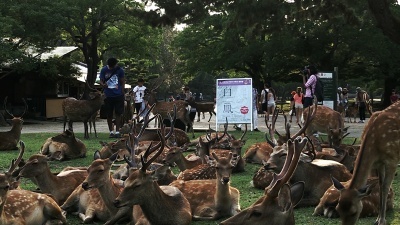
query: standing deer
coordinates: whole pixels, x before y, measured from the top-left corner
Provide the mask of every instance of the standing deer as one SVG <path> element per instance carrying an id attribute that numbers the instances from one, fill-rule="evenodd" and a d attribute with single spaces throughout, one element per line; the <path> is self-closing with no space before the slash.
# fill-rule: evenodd
<path id="1" fill-rule="evenodd" d="M 373 113 L 365 127 L 362 136 L 361 148 L 358 153 L 354 168 L 353 176 L 348 187 L 345 187 L 333 177 L 332 180 L 334 185 L 340 192 L 338 204 L 336 208 L 341 218 L 342 224 L 355 224 L 362 210 L 362 206 L 361 199 L 371 193 L 371 186 L 364 187 L 372 169 L 376 169 L 379 177 L 380 196 L 379 213 L 375 223 L 377 225 L 386 225 L 386 214 L 387 198 L 389 190 L 395 175 L 397 166 L 400 160 L 400 102 L 398 101 L 382 111 Z"/>
<path id="2" fill-rule="evenodd" d="M 51 194 L 59 205 L 63 203 L 74 190 L 77 186 L 81 184 L 87 175 L 87 170 L 70 170 L 54 175 L 50 170 L 47 160 L 46 156 L 37 154 L 31 156 L 26 163 L 20 172 L 20 176 L 24 177 L 29 178 L 36 184 L 37 184 L 42 192 L 43 193 Z"/>
<path id="3" fill-rule="evenodd" d="M 204 112 L 208 112 L 210 115 L 210 117 L 208 121 L 209 123 L 211 119 L 213 114 L 216 115 L 215 110 L 214 112 L 215 104 L 214 102 L 195 102 L 195 100 L 193 97 L 188 100 L 188 104 L 192 107 L 196 108 L 197 113 L 198 117 L 197 122 L 200 122 L 200 113 L 203 112 L 203 116 L 204 116 Z"/>
<path id="4" fill-rule="evenodd" d="M 103 103 L 103 97 L 100 91 L 92 88 L 88 85 L 89 89 L 93 91 L 89 94 L 90 98 L 89 100 L 78 100 L 72 97 L 69 97 L 63 100 L 62 105 L 63 114 L 64 118 L 64 130 L 65 130 L 67 119 L 68 121 L 68 126 L 70 130 L 74 130 L 72 126 L 73 122 L 84 122 L 84 138 L 89 140 L 89 133 L 88 122 L 92 120 L 94 128 L 96 137 L 97 137 L 96 129 L 95 124 L 95 120 L 92 119 L 94 114 L 98 114 L 97 113 L 100 109 L 100 108 Z"/>
<path id="5" fill-rule="evenodd" d="M 174 104 L 176 107 L 176 116 L 177 120 L 180 120 L 185 125 L 185 129 L 182 129 L 186 131 L 186 127 L 190 127 L 188 131 L 192 133 L 192 137 L 194 138 L 193 124 L 189 117 L 189 112 L 187 108 L 188 107 L 188 103 L 182 100 L 177 100 L 173 102 L 158 102 L 156 96 L 156 91 L 155 91 L 159 86 L 159 85 L 151 90 L 146 88 L 145 95 L 143 98 L 147 103 L 151 105 L 155 104 L 155 106 L 152 110 L 153 114 L 160 114 L 162 118 L 162 121 L 169 118 L 167 114 L 172 112 L 174 108 Z"/>
<path id="6" fill-rule="evenodd" d="M 20 145 L 20 152 L 18 158 L 12 161 L 10 168 L 6 173 L 0 174 L 0 224 L 5 225 L 13 225 L 20 224 L 29 225 L 48 224 L 51 222 L 58 222 L 58 224 L 67 224 L 66 219 L 58 205 L 50 196 L 25 190 L 10 190 L 11 183 L 13 182 L 11 175 L 21 160 L 25 149 L 25 145 L 21 140 Z"/>
<path id="7" fill-rule="evenodd" d="M 193 218 L 196 220 L 215 220 L 226 217 L 232 216 L 240 212 L 240 204 L 239 206 L 240 193 L 238 189 L 230 186 L 230 180 L 232 169 L 238 161 L 237 155 L 230 153 L 227 158 L 223 157 L 219 158 L 213 153 L 211 158 L 207 156 L 208 162 L 211 166 L 215 168 L 217 179 L 207 180 L 194 180 L 186 181 L 178 180 L 171 183 L 170 185 L 179 188 L 190 202 Z"/>
<path id="8" fill-rule="evenodd" d="M 40 149 L 40 153 L 47 156 L 51 160 L 57 160 L 61 161 L 67 159 L 81 158 L 86 156 L 86 152 L 87 150 L 85 144 L 80 140 L 76 138 L 73 131 L 67 129 L 61 134 L 48 138 Z"/>
<path id="9" fill-rule="evenodd" d="M 294 212 L 294 208 L 302 198 L 304 191 L 304 182 L 297 182 L 290 186 L 287 182 L 289 181 L 292 175 L 295 170 L 300 157 L 301 152 L 307 142 L 307 138 L 300 138 L 293 139 L 295 140 L 290 139 L 287 144 L 288 148 L 288 153 L 284 165 L 279 173 L 273 175 L 273 179 L 269 186 L 265 190 L 264 196 L 257 200 L 253 205 L 234 216 L 220 223 L 222 225 L 262 225 L 266 224 L 273 225 L 295 225 Z"/>
<path id="10" fill-rule="evenodd" d="M 13 150 L 18 149 L 17 144 L 18 144 L 20 139 L 23 121 L 22 117 L 25 113 L 28 107 L 25 101 L 26 100 L 23 100 L 25 104 L 25 109 L 21 116 L 17 117 L 8 111 L 6 106 L 7 102 L 7 97 L 5 97 L 4 104 L 4 108 L 7 114 L 11 116 L 12 117 L 11 121 L 12 125 L 12 127 L 10 131 L 2 132 L 0 132 L 0 150 Z"/>

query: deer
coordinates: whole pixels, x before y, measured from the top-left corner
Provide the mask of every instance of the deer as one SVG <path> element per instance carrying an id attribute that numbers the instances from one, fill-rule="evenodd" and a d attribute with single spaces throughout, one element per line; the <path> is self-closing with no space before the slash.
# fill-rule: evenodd
<path id="1" fill-rule="evenodd" d="M 319 132 L 326 133 L 328 137 L 328 142 L 330 146 L 337 149 L 340 145 L 344 135 L 347 131 L 348 127 L 344 128 L 344 122 L 340 114 L 332 109 L 326 106 L 318 105 L 318 112 L 315 118 L 306 130 L 305 132 L 308 137 L 314 137 L 313 133 L 318 131 Z M 303 112 L 304 117 L 307 117 L 308 109 Z"/>
<path id="2" fill-rule="evenodd" d="M 354 120 L 354 123 L 356 123 L 356 119 L 358 112 L 358 107 L 354 101 L 353 103 L 349 104 L 348 109 L 346 111 L 347 122 L 352 123 Z"/>
<path id="3" fill-rule="evenodd" d="M 17 145 L 18 145 L 20 139 L 23 121 L 23 117 L 28 107 L 26 102 L 23 98 L 23 100 L 25 104 L 25 109 L 21 116 L 15 116 L 7 110 L 7 98 L 9 97 L 5 97 L 4 102 L 4 108 L 6 113 L 12 118 L 11 121 L 12 127 L 9 131 L 1 132 L 0 133 L 0 150 L 16 150 L 18 149 Z"/>
<path id="4" fill-rule="evenodd" d="M 192 214 L 191 216 L 190 204 L 184 195 L 178 188 L 171 186 L 160 186 L 154 181 L 153 172 L 147 172 L 147 169 L 156 158 L 160 155 L 164 148 L 165 143 L 164 130 L 160 128 L 159 132 L 160 142 L 154 146 L 150 145 L 145 154 L 141 158 L 142 167 L 139 170 L 137 164 L 126 158 L 124 159 L 130 167 L 130 172 L 129 176 L 125 182 L 125 187 L 115 200 L 113 202 L 114 206 L 118 208 L 125 207 L 131 207 L 138 204 L 150 224 L 167 225 L 173 224 L 178 225 L 187 225 L 191 223 Z M 152 150 L 157 152 L 150 158 L 148 158 Z M 134 220 L 137 221 L 139 217 L 134 216 Z M 134 215 L 138 215 L 134 208 Z"/>
<path id="5" fill-rule="evenodd" d="M 202 164 L 202 162 L 201 158 L 197 156 L 197 157 L 186 158 L 183 154 L 187 149 L 187 146 L 181 147 L 180 147 L 175 146 L 170 148 L 165 157 L 162 161 L 163 164 L 170 166 L 174 166 L 175 162 L 178 167 L 180 171 L 184 171 L 184 170 L 193 168 L 201 164 Z"/>
<path id="6" fill-rule="evenodd" d="M 215 104 L 214 102 L 196 102 L 192 96 L 189 100 L 188 98 L 188 104 L 192 107 L 196 108 L 197 113 L 198 117 L 197 122 L 200 122 L 200 113 L 203 112 L 203 116 L 204 116 L 204 112 L 208 112 L 210 115 L 210 117 L 208 121 L 209 123 L 211 119 L 213 114 L 216 115 L 215 110 L 214 112 Z"/>
<path id="7" fill-rule="evenodd" d="M 40 153 L 47 156 L 51 160 L 56 160 L 60 161 L 69 159 L 82 158 L 86 156 L 87 151 L 86 146 L 82 141 L 75 137 L 74 132 L 68 129 L 62 133 L 53 137 L 48 138 L 42 146 L 40 150 Z"/>
<path id="8" fill-rule="evenodd" d="M 48 163 L 47 157 L 43 155 L 37 154 L 33 154 L 28 160 L 21 170 L 19 176 L 31 179 L 35 184 L 37 184 L 43 194 L 44 193 L 51 194 L 54 198 L 56 202 L 60 205 L 64 202 L 77 186 L 81 184 L 87 175 L 87 171 L 78 169 L 65 171 L 60 173 L 56 175 L 51 172 Z"/>
<path id="9" fill-rule="evenodd" d="M 214 153 L 212 153 L 212 158 L 207 155 L 208 163 L 215 168 L 216 174 L 216 179 L 208 180 L 191 180 L 187 181 L 179 180 L 174 181 L 169 185 L 176 187 L 183 192 L 190 203 L 193 217 L 194 220 L 217 220 L 221 218 L 232 216 L 240 212 L 240 206 L 239 202 L 240 198 L 240 193 L 238 189 L 230 186 L 230 182 L 232 169 L 238 161 L 238 156 L 230 153 L 228 157 L 219 157 Z"/>
<path id="10" fill-rule="evenodd" d="M 160 86 L 162 82 L 159 82 L 161 83 L 154 88 L 152 89 L 146 89 L 145 92 L 143 99 L 151 105 L 155 104 L 155 106 L 152 110 L 153 115 L 154 114 L 160 114 L 162 118 L 162 122 L 163 121 L 168 118 L 168 113 L 172 112 L 174 108 L 174 104 L 176 107 L 176 113 L 175 113 L 177 120 L 179 120 L 185 125 L 185 129 L 182 130 L 186 131 L 186 127 L 190 127 L 189 128 L 188 132 L 192 132 L 192 138 L 194 138 L 195 137 L 193 128 L 193 124 L 189 117 L 189 112 L 187 108 L 188 107 L 188 103 L 182 100 L 177 100 L 173 102 L 158 102 L 156 96 L 156 89 Z"/>
<path id="11" fill-rule="evenodd" d="M 13 181 L 12 174 L 15 169 L 20 162 L 23 156 L 25 150 L 25 146 L 24 142 L 20 141 L 20 148 L 18 157 L 16 160 L 12 160 L 10 167 L 7 172 L 0 174 L 0 224 L 5 225 L 25 224 L 28 225 L 47 224 L 51 222 L 58 224 L 67 224 L 66 218 L 63 214 L 61 209 L 51 197 L 45 194 L 37 193 L 26 190 L 10 190 Z"/>
<path id="12" fill-rule="evenodd" d="M 273 178 L 269 186 L 265 188 L 264 195 L 249 207 L 237 214 L 221 222 L 220 225 L 262 225 L 267 223 L 271 225 L 295 225 L 294 211 L 294 207 L 299 203 L 303 196 L 304 190 L 304 182 L 298 182 L 291 185 L 288 183 L 295 170 L 301 154 L 301 152 L 307 142 L 306 138 L 297 137 L 293 139 L 288 140 L 287 144 L 288 148 L 287 156 L 285 160 L 284 165 L 279 173 L 280 174 L 273 173 Z"/>
<path id="13" fill-rule="evenodd" d="M 333 176 L 332 181 L 334 185 L 340 192 L 340 196 L 336 208 L 341 218 L 342 224 L 355 224 L 359 217 L 363 207 L 361 199 L 371 193 L 371 186 L 364 187 L 372 169 L 377 170 L 379 181 L 380 198 L 379 205 L 379 213 L 375 223 L 376 225 L 386 225 L 386 212 L 389 189 L 395 176 L 397 166 L 400 160 L 400 145 L 399 141 L 400 135 L 399 129 L 400 125 L 399 113 L 400 107 L 400 102 L 396 102 L 383 110 L 373 113 L 365 127 L 361 137 L 361 146 L 357 156 L 352 177 L 347 188 L 343 185 Z"/>
<path id="14" fill-rule="evenodd" d="M 64 120 L 64 129 L 65 131 L 67 121 L 68 119 L 68 126 L 71 131 L 74 130 L 72 126 L 73 122 L 84 122 L 84 138 L 89 140 L 89 136 L 88 121 L 92 121 L 94 127 L 96 138 L 97 136 L 95 124 L 95 120 L 92 120 L 92 116 L 98 112 L 100 108 L 103 103 L 103 96 L 101 92 L 91 87 L 86 83 L 88 87 L 92 92 L 89 93 L 90 100 L 77 100 L 76 98 L 70 97 L 63 100 L 62 105 L 63 114 Z"/>
<path id="15" fill-rule="evenodd" d="M 331 187 L 327 189 L 314 211 L 313 216 L 324 216 L 330 218 L 338 218 L 339 215 L 335 208 L 337 206 L 340 193 L 341 192 L 332 185 Z M 379 186 L 377 185 L 378 181 L 378 177 L 369 177 L 367 181 L 366 186 L 371 186 L 371 194 L 361 199 L 362 205 L 363 205 L 362 210 L 360 214 L 360 218 L 365 217 L 377 216 L 379 212 Z M 392 188 L 390 188 L 389 193 L 387 197 L 387 210 L 392 210 L 394 207 L 394 193 Z M 349 181 L 345 182 L 341 182 L 343 186 L 347 187 L 349 185 Z"/>
<path id="16" fill-rule="evenodd" d="M 246 162 L 251 163 L 258 164 L 262 164 L 263 161 L 267 161 L 269 159 L 270 155 L 273 151 L 273 148 L 269 143 L 265 142 L 260 142 L 252 145 L 247 148 L 244 155 L 243 154 L 243 158 Z"/>

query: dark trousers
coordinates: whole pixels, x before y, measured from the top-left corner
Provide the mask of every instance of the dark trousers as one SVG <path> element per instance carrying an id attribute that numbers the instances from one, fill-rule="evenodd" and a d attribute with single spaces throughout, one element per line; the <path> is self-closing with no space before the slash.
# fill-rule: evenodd
<path id="1" fill-rule="evenodd" d="M 365 102 L 360 102 L 359 105 L 359 114 L 360 120 L 365 120 L 366 106 Z"/>
<path id="2" fill-rule="evenodd" d="M 313 105 L 313 98 L 311 97 L 305 97 L 304 99 L 303 108 L 305 108 Z"/>

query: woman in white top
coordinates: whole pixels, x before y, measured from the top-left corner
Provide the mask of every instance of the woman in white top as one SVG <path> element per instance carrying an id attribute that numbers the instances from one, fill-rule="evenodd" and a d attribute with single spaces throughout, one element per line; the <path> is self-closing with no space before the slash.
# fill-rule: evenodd
<path id="1" fill-rule="evenodd" d="M 269 114 L 273 115 L 274 114 L 275 106 L 276 106 L 275 99 L 276 99 L 275 92 L 273 88 L 269 88 L 269 90 L 267 98 L 267 109 L 266 116 L 267 122 L 269 119 Z"/>

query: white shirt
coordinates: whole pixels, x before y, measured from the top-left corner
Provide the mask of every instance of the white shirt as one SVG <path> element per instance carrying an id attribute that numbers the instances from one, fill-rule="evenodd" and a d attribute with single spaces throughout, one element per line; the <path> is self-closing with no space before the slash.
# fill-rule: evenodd
<path id="1" fill-rule="evenodd" d="M 145 86 L 135 86 L 133 89 L 133 91 L 135 95 L 135 103 L 139 103 L 143 102 L 144 90 L 145 92 L 146 88 Z"/>

